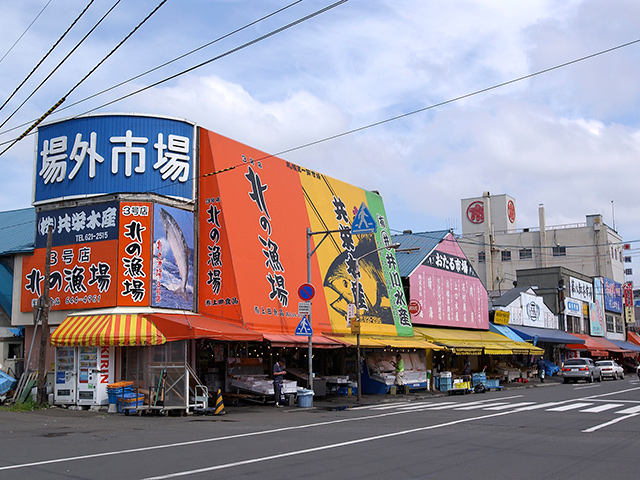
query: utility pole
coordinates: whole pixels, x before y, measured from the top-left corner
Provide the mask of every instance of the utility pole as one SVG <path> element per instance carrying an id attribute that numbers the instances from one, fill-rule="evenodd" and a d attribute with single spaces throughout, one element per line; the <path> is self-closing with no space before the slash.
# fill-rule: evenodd
<path id="1" fill-rule="evenodd" d="M 38 405 L 44 406 L 47 400 L 46 385 L 46 375 L 47 371 L 46 364 L 46 357 L 50 331 L 48 322 L 50 301 L 49 296 L 50 264 L 52 241 L 53 225 L 49 225 L 47 240 L 45 266 L 43 293 L 43 300 L 42 311 L 40 316 L 42 320 L 41 338 L 38 367 L 37 398 Z"/>

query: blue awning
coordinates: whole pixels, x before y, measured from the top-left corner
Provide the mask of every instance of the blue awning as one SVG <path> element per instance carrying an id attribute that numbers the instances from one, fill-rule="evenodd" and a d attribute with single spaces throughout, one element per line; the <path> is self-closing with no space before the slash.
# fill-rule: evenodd
<path id="1" fill-rule="evenodd" d="M 608 339 L 608 340 L 621 348 L 628 350 L 632 352 L 640 352 L 640 346 L 634 344 L 629 342 L 620 340 Z"/>
<path id="2" fill-rule="evenodd" d="M 541 342 L 563 344 L 585 344 L 584 340 L 578 337 L 557 329 L 541 328 L 517 325 L 518 326 L 510 325 L 508 326 L 520 336 L 527 341 Z"/>
<path id="3" fill-rule="evenodd" d="M 525 340 L 517 334 L 511 329 L 506 325 L 495 324 L 490 322 L 489 327 L 490 331 L 503 335 L 514 341 L 520 342 L 524 342 Z"/>

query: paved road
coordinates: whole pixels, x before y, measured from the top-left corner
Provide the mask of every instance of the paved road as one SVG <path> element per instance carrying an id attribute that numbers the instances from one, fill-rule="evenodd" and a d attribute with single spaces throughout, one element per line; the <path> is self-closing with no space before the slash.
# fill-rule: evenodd
<path id="1" fill-rule="evenodd" d="M 48 411 L 23 413 L 0 412 L 0 479 L 19 479 L 127 479 L 294 478 L 315 479 L 334 478 L 535 479 L 625 479 L 637 477 L 637 451 L 640 446 L 640 382 L 631 378 L 592 384 L 553 385 L 548 388 L 518 389 L 470 395 L 398 397 L 393 401 L 340 410 L 287 408 L 279 410 L 269 406 L 227 408 L 229 414 L 219 417 L 130 417 L 53 409 Z"/>

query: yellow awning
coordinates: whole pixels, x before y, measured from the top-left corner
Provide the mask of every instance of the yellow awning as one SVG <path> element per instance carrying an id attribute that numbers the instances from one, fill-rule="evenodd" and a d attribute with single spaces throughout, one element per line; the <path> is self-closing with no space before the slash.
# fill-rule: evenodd
<path id="1" fill-rule="evenodd" d="M 406 337 L 360 335 L 360 343 L 361 347 L 370 348 L 383 348 L 387 347 L 396 348 L 407 348 L 426 349 L 443 350 L 443 348 L 426 340 L 422 336 Z M 345 335 L 343 336 L 333 336 L 332 338 L 348 345 L 357 346 L 357 335 Z"/>
<path id="2" fill-rule="evenodd" d="M 460 329 L 449 329 L 430 327 L 416 327 L 414 324 L 414 333 L 422 335 L 429 341 L 441 345 L 445 346 L 457 354 L 468 355 L 478 355 L 484 353 L 490 355 L 533 354 L 543 354 L 545 350 L 524 342 L 515 342 L 507 337 L 494 332 L 482 330 Z"/>
<path id="3" fill-rule="evenodd" d="M 160 345 L 166 342 L 165 336 L 158 330 L 154 324 L 141 315 L 112 314 L 112 315 L 69 316 L 61 323 L 51 335 L 51 346 L 139 346 Z"/>

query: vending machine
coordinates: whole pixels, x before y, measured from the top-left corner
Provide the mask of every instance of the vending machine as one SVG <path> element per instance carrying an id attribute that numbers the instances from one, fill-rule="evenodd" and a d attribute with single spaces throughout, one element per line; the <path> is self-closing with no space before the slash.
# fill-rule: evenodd
<path id="1" fill-rule="evenodd" d="M 80 346 L 76 347 L 56 347 L 56 367 L 55 404 L 74 404 L 82 406 L 105 405 L 108 403 L 107 384 L 113 383 L 114 373 L 114 348 L 106 346 L 99 347 L 91 346 Z"/>
<path id="2" fill-rule="evenodd" d="M 56 347 L 55 366 L 54 402 L 57 404 L 76 404 L 76 347 Z"/>

